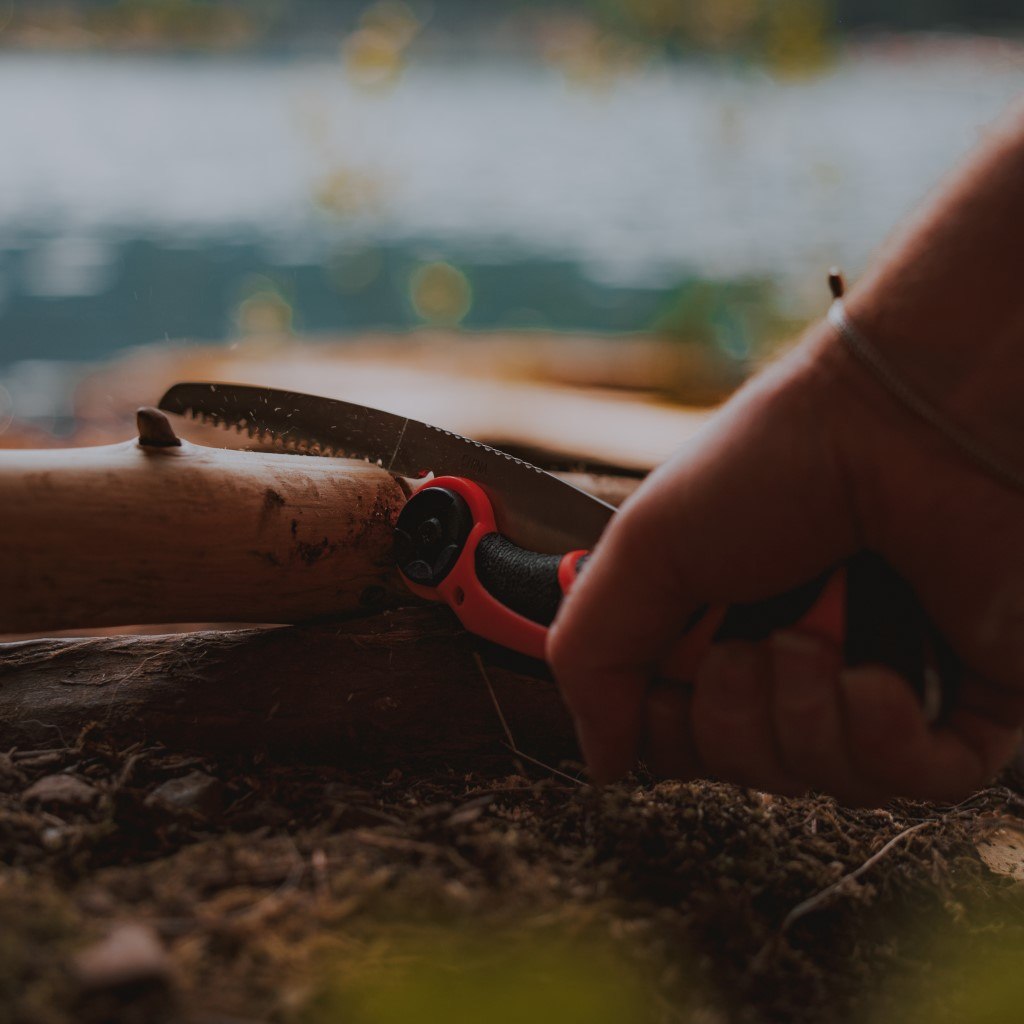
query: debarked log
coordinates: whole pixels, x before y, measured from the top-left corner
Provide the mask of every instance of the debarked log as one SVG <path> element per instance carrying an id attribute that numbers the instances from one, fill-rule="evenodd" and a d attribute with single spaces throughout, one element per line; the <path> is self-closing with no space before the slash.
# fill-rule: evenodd
<path id="1" fill-rule="evenodd" d="M 392 606 L 405 594 L 393 565 L 392 530 L 409 491 L 405 484 L 378 467 L 361 461 L 210 448 L 178 439 L 166 416 L 154 409 L 140 409 L 140 440 L 89 448 L 0 451 L 0 635 L 115 626 L 180 623 L 293 623 Z M 636 484 L 636 479 L 567 474 L 571 481 L 617 505 Z"/>
<path id="2" fill-rule="evenodd" d="M 146 445 L 135 441 L 95 448 L 0 451 L 0 634 L 87 627 L 209 622 L 288 623 L 386 606 L 404 592 L 393 566 L 392 529 L 406 498 L 402 485 L 386 472 L 364 462 L 211 449 L 186 443 Z"/>
<path id="3" fill-rule="evenodd" d="M 0 645 L 0 750 L 71 744 L 89 722 L 120 743 L 161 742 L 175 747 L 216 752 L 265 752 L 284 758 L 389 768 L 393 766 L 478 767 L 488 758 L 513 763 L 499 706 L 516 745 L 528 755 L 551 764 L 577 755 L 570 723 L 553 682 L 499 666 L 488 651 L 479 658 L 477 641 L 464 632 L 446 607 L 407 607 L 342 623 L 153 636 L 127 636 L 23 641 Z"/>

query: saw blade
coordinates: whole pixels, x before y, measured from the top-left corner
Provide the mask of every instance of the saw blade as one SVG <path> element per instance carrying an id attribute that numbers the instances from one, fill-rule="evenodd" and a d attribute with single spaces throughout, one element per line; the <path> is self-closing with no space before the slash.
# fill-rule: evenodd
<path id="1" fill-rule="evenodd" d="M 268 388 L 220 383 L 181 383 L 172 387 L 159 402 L 160 409 L 243 431 L 265 443 L 273 442 L 287 449 L 318 455 L 365 459 L 398 476 L 416 479 L 429 475 L 466 477 L 483 487 L 493 504 L 498 528 L 518 545 L 551 555 L 594 546 L 615 511 L 614 507 L 518 458 L 455 433 L 419 421 L 345 401 Z"/>

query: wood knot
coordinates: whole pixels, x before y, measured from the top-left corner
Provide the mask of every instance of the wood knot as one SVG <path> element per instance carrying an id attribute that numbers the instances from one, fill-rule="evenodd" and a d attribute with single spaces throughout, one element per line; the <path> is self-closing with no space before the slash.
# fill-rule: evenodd
<path id="1" fill-rule="evenodd" d="M 845 292 L 845 280 L 841 270 L 837 267 L 833 267 L 829 269 L 828 279 L 829 287 L 834 300 L 842 298 Z"/>
<path id="2" fill-rule="evenodd" d="M 167 416 L 161 410 L 151 407 L 140 407 L 137 411 L 137 426 L 139 437 L 139 445 L 148 448 L 164 448 L 181 446 L 181 440 L 177 437 Z"/>

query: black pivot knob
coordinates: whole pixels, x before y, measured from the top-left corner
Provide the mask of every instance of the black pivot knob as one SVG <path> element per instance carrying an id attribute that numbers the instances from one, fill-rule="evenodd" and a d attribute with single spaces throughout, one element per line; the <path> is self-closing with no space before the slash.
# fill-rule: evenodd
<path id="1" fill-rule="evenodd" d="M 462 551 L 473 525 L 473 516 L 466 501 L 454 491 L 445 488 L 428 486 L 417 492 L 406 504 L 399 516 L 394 535 L 394 553 L 397 566 L 410 581 L 426 586 L 436 586 L 449 574 Z"/>
<path id="2" fill-rule="evenodd" d="M 427 547 L 438 543 L 443 536 L 443 527 L 440 521 L 436 517 L 432 517 L 419 524 L 417 531 L 417 539 L 420 545 Z"/>

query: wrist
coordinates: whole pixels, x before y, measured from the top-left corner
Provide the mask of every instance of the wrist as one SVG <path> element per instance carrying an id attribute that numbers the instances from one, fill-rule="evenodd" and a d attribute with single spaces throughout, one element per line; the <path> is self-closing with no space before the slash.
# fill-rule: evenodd
<path id="1" fill-rule="evenodd" d="M 888 243 L 879 259 L 848 296 L 845 304 L 850 318 L 906 384 L 966 430 L 1020 465 L 1024 460 L 1018 453 L 1024 446 L 1024 403 L 1020 399 L 1020 382 L 1024 377 L 1024 291 L 1021 287 L 1015 227 L 1024 221 L 1024 103 L 1018 103 L 989 131 L 981 146 L 933 195 Z"/>
<path id="2" fill-rule="evenodd" d="M 991 477 L 1020 491 L 1024 491 L 1024 475 L 1016 467 L 1016 460 L 1004 457 L 981 432 L 971 431 L 925 394 L 909 383 L 896 365 L 850 320 L 839 293 L 827 315 L 827 322 L 833 327 L 846 351 L 903 410 L 915 416 L 920 423 L 934 431 L 933 441 L 941 438 L 977 469 L 982 469 Z"/>
<path id="3" fill-rule="evenodd" d="M 977 330 L 952 337 L 934 309 L 922 305 L 916 325 L 898 324 L 887 312 L 895 306 L 869 292 L 860 292 L 854 301 L 839 303 L 830 312 L 828 321 L 837 342 L 893 401 L 925 423 L 979 467 L 1015 486 L 1024 475 L 1024 404 L 1021 400 L 1021 385 L 1024 380 L 1024 307 L 1006 305 L 1000 316 L 979 314 Z M 962 296 L 961 302 L 969 308 L 975 304 Z"/>

